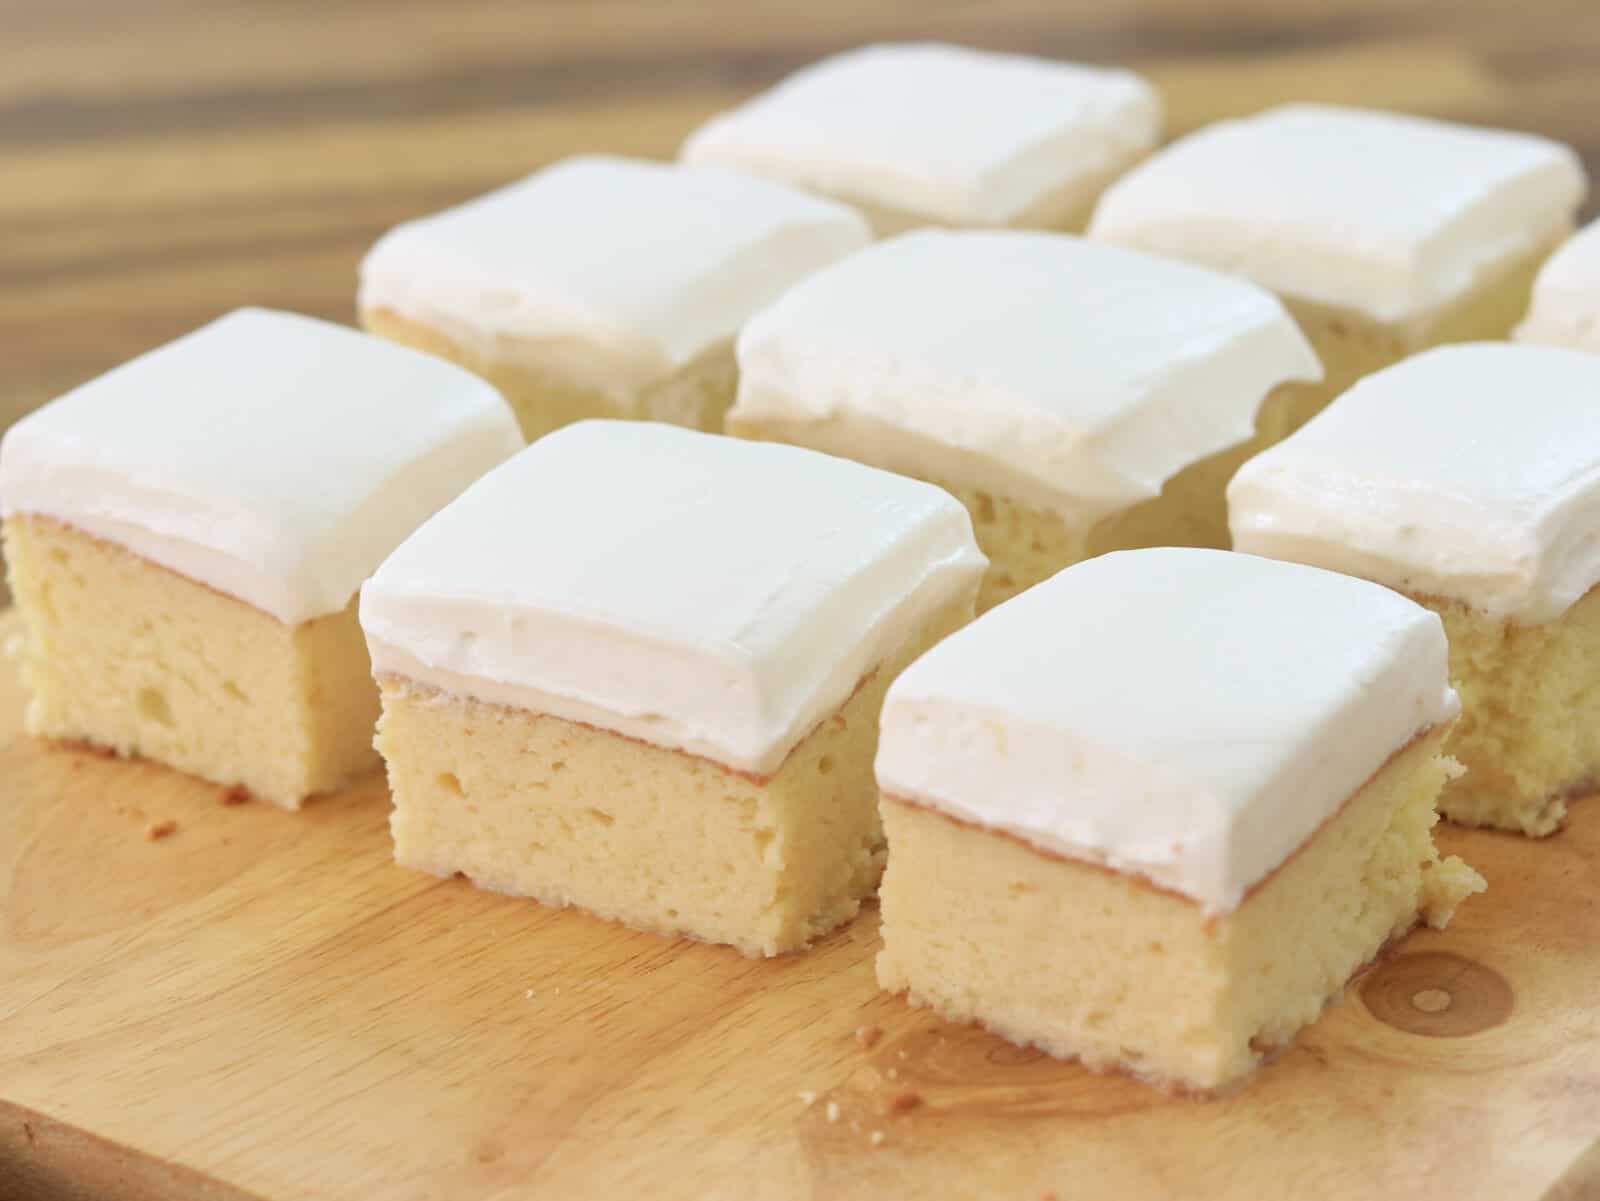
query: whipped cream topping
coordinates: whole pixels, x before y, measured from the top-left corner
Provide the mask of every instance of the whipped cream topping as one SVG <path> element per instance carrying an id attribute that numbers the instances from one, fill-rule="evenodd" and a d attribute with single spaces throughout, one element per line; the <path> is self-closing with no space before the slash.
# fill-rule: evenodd
<path id="1" fill-rule="evenodd" d="M 1547 260 L 1536 279 L 1529 313 L 1514 336 L 1521 341 L 1600 351 L 1600 220 L 1584 228 Z"/>
<path id="2" fill-rule="evenodd" d="M 1425 317 L 1469 292 L 1485 277 L 1561 235 L 1570 226 L 1587 186 L 1581 163 L 1569 147 L 1541 137 L 1358 109 L 1295 105 L 1205 127 L 1164 149 L 1106 190 L 1093 217 L 1090 236 L 1233 271 L 1290 298 L 1353 310 L 1380 322 L 1398 324 Z"/>
<path id="3" fill-rule="evenodd" d="M 1160 134 L 1161 104 L 1156 91 L 1140 76 L 1126 71 L 933 44 L 892 44 L 863 47 L 812 64 L 740 107 L 715 117 L 690 136 L 681 153 L 685 161 L 743 168 L 838 198 L 899 213 L 911 221 L 955 225 L 1009 225 L 1047 208 L 1063 212 L 1090 201 L 1098 184 L 1153 148 Z"/>
<path id="4" fill-rule="evenodd" d="M 965 509 L 941 489 L 813 452 L 638 422 L 586 421 L 548 435 L 483 479 L 408 539 L 362 589 L 361 617 L 376 673 L 402 676 L 459 695 L 574 720 L 761 775 L 771 773 L 816 724 L 843 704 L 861 681 L 941 608 L 974 595 L 984 568 Z"/>
<path id="5" fill-rule="evenodd" d="M 1297 326 L 1270 292 L 1219 273 L 1065 235 L 1029 232 L 923 230 L 881 242 L 808 278 L 749 323 L 738 341 L 739 389 L 729 428 L 772 422 L 794 426 L 847 425 L 852 453 L 886 467 L 937 479 L 958 478 L 1063 514 L 1070 523 L 1081 524 L 1158 494 L 1164 482 L 1190 463 L 1250 437 L 1259 403 L 1279 383 L 1321 378 L 1321 366 Z"/>
<path id="6" fill-rule="evenodd" d="M 44 515 L 109 541 L 291 624 L 342 611 L 367 575 L 425 518 L 524 445 L 513 415 L 496 390 L 451 364 L 329 323 L 288 313 L 243 308 L 87 383 L 19 421 L 0 444 L 0 513 Z"/>
<path id="7" fill-rule="evenodd" d="M 1447 682 L 1447 643 L 1439 617 L 1398 594 L 1366 581 L 1220 550 L 1159 549 L 1114 553 L 1078 564 L 996 608 L 923 655 L 889 689 L 881 719 L 877 774 L 883 793 L 1016 837 L 1042 850 L 1137 875 L 1198 902 L 1209 912 L 1230 912 L 1395 754 L 1421 732 L 1458 714 L 1459 702 Z"/>
<path id="8" fill-rule="evenodd" d="M 362 264 L 359 303 L 363 311 L 386 309 L 431 326 L 487 358 L 533 363 L 622 401 L 730 341 L 744 320 L 799 278 L 868 242 L 870 234 L 861 217 L 842 206 L 739 172 L 608 157 L 581 157 L 561 161 L 517 183 L 441 213 L 402 224 L 379 239 Z"/>
<path id="9" fill-rule="evenodd" d="M 1600 354 L 1549 347 L 1485 343 L 1440 347 L 1366 377 L 1293 436 L 1245 464 L 1228 487 L 1230 522 L 1235 549 L 1363 576 L 1410 594 L 1452 598 L 1494 616 L 1535 624 L 1558 617 L 1600 579 Z"/>

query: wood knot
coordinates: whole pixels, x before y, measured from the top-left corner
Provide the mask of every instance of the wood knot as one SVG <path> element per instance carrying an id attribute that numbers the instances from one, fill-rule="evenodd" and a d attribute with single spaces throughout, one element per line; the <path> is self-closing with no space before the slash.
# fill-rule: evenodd
<path id="1" fill-rule="evenodd" d="M 1503 1023 L 1514 1009 L 1514 991 L 1502 975 L 1484 965 L 1450 952 L 1424 952 L 1399 956 L 1376 968 L 1361 985 L 1361 997 L 1369 1012 L 1380 1021 L 1408 1033 L 1431 1037 L 1459 1037 L 1475 1034 Z"/>

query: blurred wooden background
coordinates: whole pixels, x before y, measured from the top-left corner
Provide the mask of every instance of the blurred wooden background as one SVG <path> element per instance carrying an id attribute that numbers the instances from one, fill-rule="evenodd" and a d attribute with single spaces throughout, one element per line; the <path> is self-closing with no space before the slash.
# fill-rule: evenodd
<path id="1" fill-rule="evenodd" d="M 341 3 L 323 0 L 0 0 L 0 425 L 104 369 L 244 302 L 350 319 L 355 267 L 363 250 L 388 224 L 465 198 L 561 156 L 588 149 L 666 156 L 702 117 L 820 55 L 867 40 L 928 37 L 1139 67 L 1155 78 L 1167 95 L 1173 132 L 1292 97 L 1368 103 L 1536 130 L 1577 144 L 1600 175 L 1600 0 L 993 0 L 983 3 L 810 0 L 806 3 L 472 0 Z"/>
<path id="2" fill-rule="evenodd" d="M 1144 69 L 1165 90 L 1173 133 L 1290 98 L 1356 102 L 1540 131 L 1576 144 L 1600 177 L 1600 0 L 0 0 L 0 425 L 117 363 L 245 302 L 348 320 L 363 249 L 391 223 L 462 199 L 578 150 L 664 155 L 703 117 L 802 64 L 864 40 L 937 38 Z M 324 1149 L 343 1140 L 345 1099 L 389 1077 L 369 1046 L 406 1045 L 408 1057 L 451 1075 L 446 1097 L 498 1070 L 505 1142 L 489 1136 L 458 1148 L 471 1179 L 509 1191 L 538 1164 L 542 1180 L 584 1161 L 583 1129 L 645 1130 L 664 1107 L 685 1104 L 662 1082 L 687 1077 L 726 1103 L 725 1077 L 764 1071 L 771 1027 L 745 1021 L 741 1008 L 760 978 L 707 972 L 622 932 L 595 944 L 574 917 L 553 980 L 629 955 L 621 993 L 593 1000 L 576 988 L 559 1020 L 619 1040 L 614 1057 L 536 1092 L 503 1078 L 528 1038 L 515 1007 L 475 975 L 465 991 L 446 972 L 418 986 L 394 973 L 428 931 L 449 930 L 466 962 L 555 918 L 382 870 L 381 812 L 320 807 L 274 834 L 300 857 L 256 880 L 289 916 L 271 927 L 270 968 L 225 931 L 207 954 L 250 970 L 248 987 L 199 989 L 188 952 L 165 967 L 167 950 L 189 938 L 188 909 L 172 909 L 168 936 L 125 944 L 147 951 L 113 975 L 172 999 L 165 1025 L 113 1020 L 96 955 L 110 943 L 85 941 L 83 964 L 59 1009 L 100 1032 L 72 1046 L 120 1063 L 170 1052 L 205 1083 L 204 1099 L 239 1094 L 232 1043 L 218 1037 L 244 999 L 286 997 L 304 1023 L 275 1028 L 279 1038 L 311 1032 L 298 1058 L 275 1074 L 274 1097 L 315 1095 L 307 1112 Z M 1559 1065 L 1581 1031 L 1579 985 L 1534 993 L 1508 1040 L 1407 1047 L 1433 1064 L 1405 1092 L 1437 1105 L 1440 1072 L 1471 1072 L 1476 1064 L 1532 1064 L 1512 1118 L 1536 1132 L 1549 1120 L 1549 1160 L 1586 1134 L 1591 1084 L 1574 1071 L 1546 1080 L 1539 1055 Z M 1434 1163 L 1458 1163 L 1452 1180 L 1501 1153 L 1478 1134 L 1487 1111 L 1448 1101 L 1460 1137 L 1435 1144 L 1388 1088 L 1334 1099 L 1341 1112 L 1366 1114 L 1375 1154 L 1429 1181 Z M 86 887 L 35 890 L 33 938 L 142 920 L 157 877 L 129 869 L 85 874 Z M 131 1099 L 116 1125 L 161 1128 L 163 1144 L 226 1166 L 255 1163 L 262 1130 L 202 1103 L 193 1130 L 164 1122 L 149 1099 Z M 1082 1123 L 1102 1096 L 1121 1098 L 1124 1081 L 1095 1078 L 1084 1109 L 1027 1108 L 1038 1103 L 1019 1085 L 1012 1110 L 999 1106 L 992 1137 L 997 1164 L 1033 1151 L 1045 1123 Z M 1558 979 L 1582 933 L 1560 887 L 1518 912 L 1536 983 Z M 275 860 L 248 838 L 232 848 L 185 858 L 187 874 L 158 878 L 187 899 Z M 67 852 L 132 864 L 144 841 L 102 833 L 121 818 L 97 809 L 98 823 L 50 817 Z M 1317 1093 L 1279 1101 L 1301 1075 L 1272 1075 L 1259 1110 L 1308 1146 L 1327 1125 Z M 870 1175 L 863 1160 L 822 1155 L 840 1142 L 814 1114 L 801 1149 L 827 1163 L 842 1162 L 886 1198 L 906 1182 L 888 1153 Z M 27 786 L 43 798 L 50 788 L 119 795 L 124 767 L 89 759 L 62 785 L 41 775 Z M 196 785 L 183 825 L 192 846 L 228 847 L 222 812 Z M 782 1020 L 853 1023 L 852 1009 L 818 1005 L 815 967 L 804 969 Z M 395 1147 L 391 1180 L 470 1127 L 448 1117 L 418 1126 L 425 1139 Z M 871 927 L 839 944 L 855 970 L 851 996 L 892 1015 L 864 969 Z M 407 1004 L 460 1006 L 471 1041 L 413 1024 Z M 770 1095 L 748 1094 L 761 1121 L 787 1132 L 793 1057 Z M 1322 1175 L 1280 1178 L 1283 1195 L 1363 1184 L 1326 1155 Z M 328 949 L 355 957 L 332 995 L 300 967 Z M 643 1037 L 615 1033 L 634 993 L 662 1011 Z M 841 1034 L 799 1082 L 838 1073 L 854 1046 Z M 335 882 L 337 897 L 307 910 L 295 891 L 310 872 Z M 1589 869 L 1570 845 L 1546 882 L 1580 879 Z M 424 1112 L 416 1095 L 384 1093 L 401 1124 Z M 68 1056 L 61 1077 L 92 1080 L 99 1062 Z M 1098 1147 L 1103 1166 L 1146 1126 L 1116 1126 L 1123 1140 Z M 1529 1163 L 1526 1139 L 1484 1187 Z M 639 1060 L 641 1038 L 671 1028 L 654 1059 Z M 723 1030 L 712 1054 L 682 1031 Z M 1339 1031 L 1364 1030 L 1364 1011 L 1347 1005 Z M 312 1169 L 286 1148 L 289 1179 L 311 1179 Z M 1505 869 L 1514 890 L 1534 875 L 1533 862 Z M 1105 1111 L 1135 1123 L 1145 1097 Z M 838 1190 L 840 1177 L 818 1172 L 817 1194 Z M 339 1024 L 356 1017 L 363 1035 L 345 1040 Z M 1321 1081 L 1322 1053 L 1300 1062 Z"/>

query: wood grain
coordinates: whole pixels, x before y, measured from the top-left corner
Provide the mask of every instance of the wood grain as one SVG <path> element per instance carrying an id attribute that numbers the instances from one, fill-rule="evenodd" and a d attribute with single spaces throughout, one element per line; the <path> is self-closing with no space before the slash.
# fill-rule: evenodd
<path id="1" fill-rule="evenodd" d="M 1576 805 L 1570 829 L 1545 843 L 1453 830 L 1443 840 L 1487 875 L 1492 893 L 1469 903 L 1447 933 L 1420 933 L 1355 987 L 1243 1093 L 1211 1104 L 1172 1099 L 1123 1078 L 1095 1075 L 913 1010 L 874 988 L 875 911 L 807 954 L 753 963 L 728 950 L 666 940 L 399 869 L 389 861 L 386 793 L 378 780 L 292 815 L 261 805 L 221 805 L 218 790 L 157 767 L 37 744 L 18 734 L 21 694 L 7 669 L 0 680 L 0 1195 L 120 1198 L 477 1199 L 521 1197 L 756 1198 L 1012 1197 L 1365 1198 L 1375 1194 L 1468 1201 L 1584 1198 L 1600 1191 L 1600 941 L 1600 802 Z M 172 836 L 152 843 L 145 831 L 157 819 L 178 823 Z M 864 1025 L 884 1031 L 868 1049 L 853 1034 Z M 892 1112 L 907 1092 L 921 1104 Z"/>
<path id="2" fill-rule="evenodd" d="M 256 805 L 221 807 L 213 790 L 153 767 L 38 747 L 17 734 L 22 697 L 8 666 L 0 672 L 0 1196 L 157 1198 L 866 1197 L 1434 1197 L 1566 1201 L 1600 1195 L 1600 947 L 1600 804 L 1579 805 L 1571 829 L 1546 845 L 1459 831 L 1445 839 L 1488 874 L 1492 888 L 1446 933 L 1417 935 L 1238 1098 L 1197 1107 L 943 1025 L 874 990 L 872 914 L 807 955 L 756 965 L 722 950 L 672 943 L 401 871 L 389 864 L 379 781 L 291 816 Z M 381 229 L 581 150 L 667 155 L 703 116 L 822 53 L 876 38 L 935 37 L 1144 68 L 1165 89 L 1173 132 L 1292 97 L 1388 106 L 1538 130 L 1573 142 L 1600 173 L 1600 7 L 1591 0 L 1215 0 L 1018 0 L 930 5 L 847 0 L 753 6 L 744 0 L 535 4 L 514 0 L 281 5 L 241 0 L 9 0 L 0 11 L 0 428 L 48 398 L 231 307 L 260 302 L 348 320 L 357 259 Z M 924 1104 L 898 1116 L 883 1111 L 906 1088 Z M 869 1051 L 850 1037 L 863 1024 L 887 1032 Z M 173 837 L 147 842 L 146 825 L 176 820 Z"/>
<path id="3" fill-rule="evenodd" d="M 1530 128 L 1573 140 L 1600 171 L 1600 123 L 1594 120 L 1593 80 L 1600 63 L 1600 7 L 1591 0 L 1454 0 L 1213 0 L 1001 0 L 940 5 L 843 0 L 752 6 L 745 0 L 536 4 L 512 0 L 281 5 L 241 0 L 145 0 L 135 7 L 85 0 L 8 0 L 0 17 L 0 152 L 7 162 L 0 197 L 0 427 L 42 401 L 226 310 L 249 302 L 284 306 L 346 321 L 351 315 L 355 266 L 369 242 L 394 221 L 459 200 L 564 155 L 593 149 L 666 156 L 702 117 L 818 55 L 872 38 L 935 37 L 1141 67 L 1165 89 L 1173 132 L 1292 97 L 1382 105 Z"/>

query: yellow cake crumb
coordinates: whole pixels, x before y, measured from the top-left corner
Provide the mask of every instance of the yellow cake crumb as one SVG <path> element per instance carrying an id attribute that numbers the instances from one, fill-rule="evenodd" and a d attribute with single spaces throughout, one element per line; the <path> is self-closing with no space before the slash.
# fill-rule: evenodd
<path id="1" fill-rule="evenodd" d="M 876 961 L 880 984 L 957 1022 L 976 1021 L 1015 1042 L 1103 1069 L 1119 1067 L 1160 1085 L 1202 1092 L 1217 1091 L 1243 1078 L 1339 996 L 1353 973 L 1421 921 L 1441 926 L 1464 897 L 1485 887 L 1480 876 L 1458 859 L 1441 860 L 1432 842 L 1436 797 L 1450 770 L 1439 729 L 1396 755 L 1331 819 L 1233 912 L 1211 916 L 1193 901 L 1099 866 L 1045 855 L 1019 841 L 886 796 L 882 810 L 891 853 L 881 893 L 884 946 Z"/>
<path id="2" fill-rule="evenodd" d="M 1297 420 L 1261 429 L 1271 444 L 1284 438 L 1360 379 L 1433 347 L 1450 343 L 1505 340 L 1526 311 L 1537 271 L 1570 231 L 1564 229 L 1532 251 L 1483 278 L 1459 300 L 1408 325 L 1384 324 L 1367 315 L 1291 296 L 1282 296 L 1285 305 L 1307 336 L 1324 367 L 1324 380 L 1308 386 L 1312 394 Z"/>
<path id="3" fill-rule="evenodd" d="M 459 871 L 483 888 L 536 898 L 552 906 L 573 905 L 638 928 L 731 945 L 749 956 L 769 956 L 798 949 L 854 917 L 882 876 L 884 845 L 873 774 L 878 712 L 890 681 L 922 650 L 971 618 L 969 596 L 934 618 L 918 636 L 870 674 L 845 704 L 801 741 L 769 779 L 753 778 L 704 759 L 558 718 L 455 696 L 397 677 L 384 677 L 378 741 L 387 762 L 394 805 L 391 826 L 398 863 L 445 877 Z"/>
<path id="4" fill-rule="evenodd" d="M 26 630 L 20 673 L 30 694 L 25 726 L 34 736 L 93 744 L 121 755 L 145 757 L 224 785 L 223 804 L 252 795 L 295 809 L 308 796 L 340 787 L 380 766 L 371 742 L 379 702 L 353 600 L 343 612 L 292 626 L 127 551 L 48 518 L 17 513 L 4 522 L 4 545 L 9 577 Z"/>
<path id="5" fill-rule="evenodd" d="M 1463 703 L 1447 749 L 1467 770 L 1447 784 L 1440 801 L 1440 811 L 1453 822 L 1546 836 L 1561 828 L 1569 799 L 1600 783 L 1600 724 L 1593 709 L 1600 676 L 1600 589 L 1594 589 L 1553 621 L 1530 625 L 1492 617 L 1459 602 L 1427 597 L 1416 598 L 1441 615 L 1450 645 L 1450 675 Z"/>
<path id="6" fill-rule="evenodd" d="M 455 340 L 439 329 L 385 308 L 365 308 L 360 315 L 362 327 L 377 336 L 448 360 L 486 379 L 508 401 L 528 442 L 561 427 L 587 418 L 632 418 L 659 421 L 709 432 L 719 432 L 736 390 L 736 368 L 732 346 L 726 343 L 696 358 L 665 381 L 646 389 L 628 403 L 594 388 L 580 386 L 532 364 L 512 341 L 486 349 L 475 349 Z"/>
<path id="7" fill-rule="evenodd" d="M 967 507 L 979 546 L 991 562 L 980 587 L 978 609 L 981 613 L 1079 561 L 1116 550 L 1175 545 L 1227 549 L 1229 541 L 1225 487 L 1240 465 L 1278 439 L 1264 431 L 1296 428 L 1325 400 L 1318 386 L 1297 382 L 1280 385 L 1263 401 L 1257 416 L 1258 433 L 1254 438 L 1194 462 L 1169 479 L 1158 496 L 1115 513 L 1084 529 L 1058 514 L 978 486 L 963 478 L 957 456 L 932 452 L 924 440 L 875 428 L 871 422 L 853 416 L 798 424 L 777 419 L 730 415 L 729 432 L 742 437 L 800 445 L 918 478 L 946 489 Z M 922 459 L 943 459 L 949 464 L 944 471 L 927 471 Z"/>

